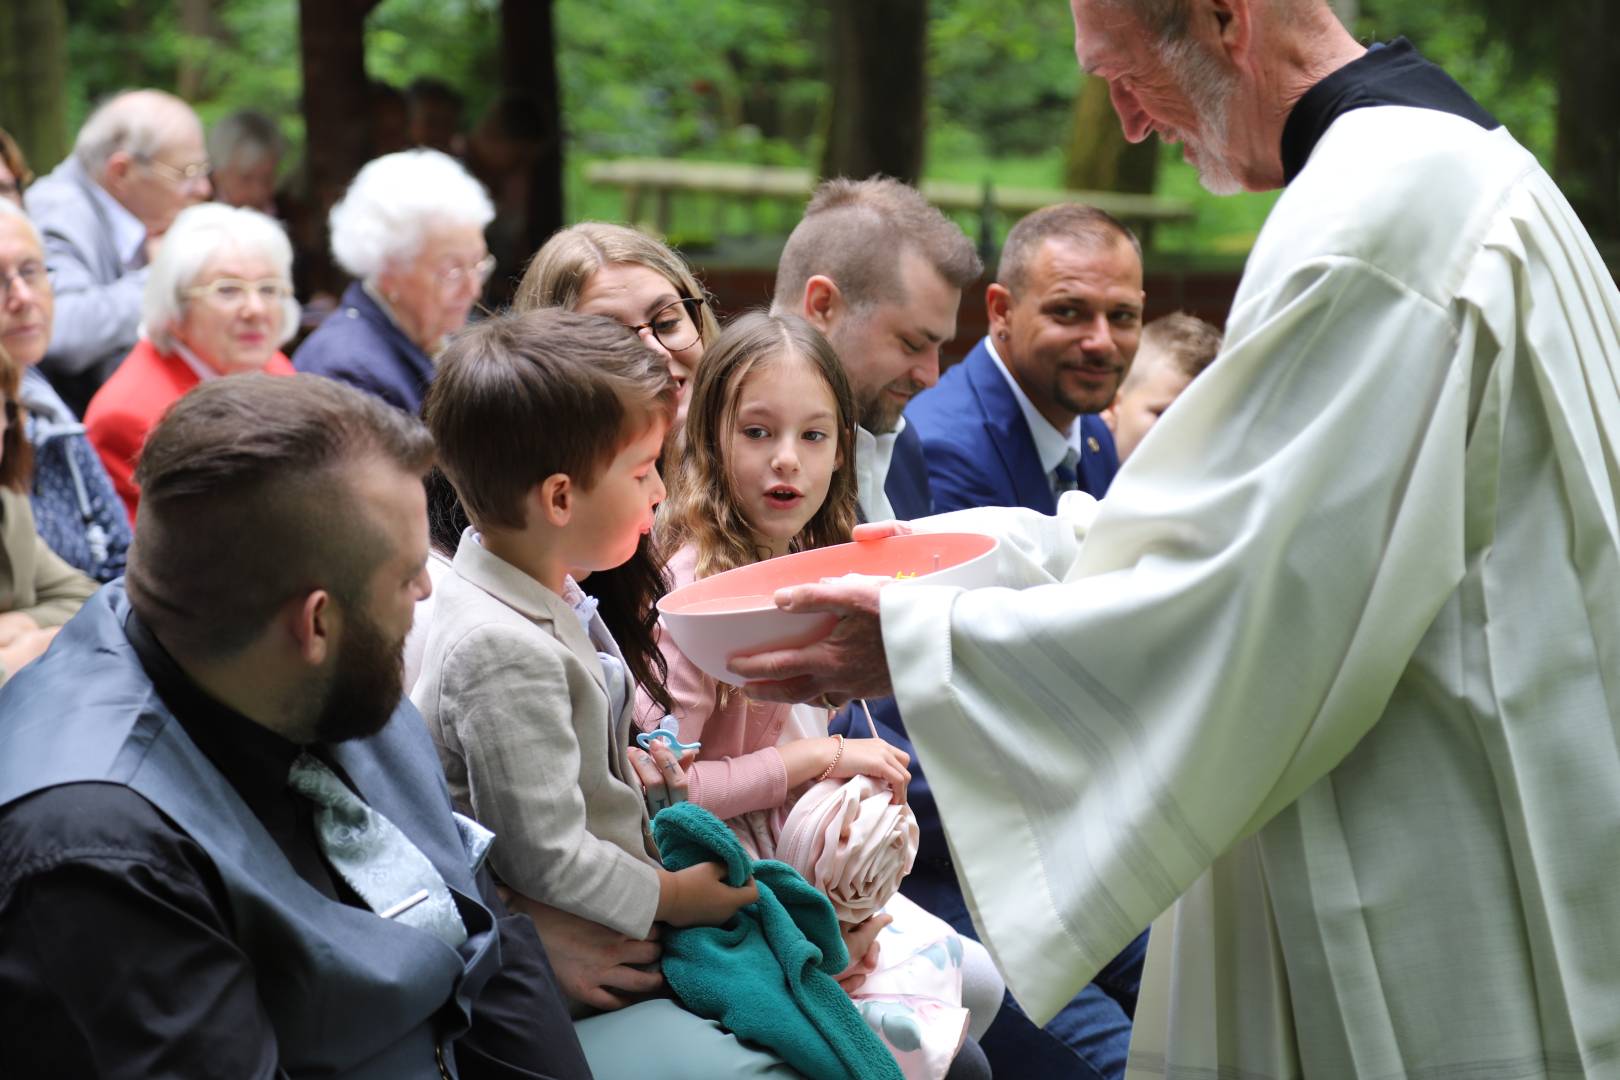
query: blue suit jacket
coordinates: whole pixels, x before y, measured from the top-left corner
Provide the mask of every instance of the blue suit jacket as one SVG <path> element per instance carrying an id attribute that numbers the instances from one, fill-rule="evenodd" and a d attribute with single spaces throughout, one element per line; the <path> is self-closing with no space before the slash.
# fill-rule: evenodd
<path id="1" fill-rule="evenodd" d="M 929 472 L 922 442 L 915 427 L 909 423 L 897 437 L 884 487 L 885 492 L 898 520 L 908 520 L 928 516 L 936 511 L 932 496 Z"/>
<path id="2" fill-rule="evenodd" d="M 377 396 L 414 416 L 419 415 L 424 395 L 434 372 L 433 363 L 382 310 L 357 281 L 348 287 L 338 308 L 304 341 L 292 358 L 297 371 L 315 373 L 342 381 Z"/>
<path id="3" fill-rule="evenodd" d="M 1049 515 L 1056 510 L 1049 474 L 1042 468 L 1031 431 L 1013 392 L 983 340 L 963 360 L 944 375 L 937 386 L 917 396 L 906 411 L 908 428 L 915 428 L 921 438 L 937 513 L 983 506 L 1023 506 Z M 1085 415 L 1080 419 L 1083 449 L 1078 468 L 1078 489 L 1102 498 L 1119 467 L 1113 436 L 1099 416 Z"/>

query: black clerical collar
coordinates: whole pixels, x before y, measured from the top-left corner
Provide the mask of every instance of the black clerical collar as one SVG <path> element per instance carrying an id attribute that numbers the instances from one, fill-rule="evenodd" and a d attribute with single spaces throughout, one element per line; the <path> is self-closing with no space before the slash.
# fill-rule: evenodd
<path id="1" fill-rule="evenodd" d="M 255 812 L 267 803 L 274 803 L 285 791 L 289 767 L 304 749 L 210 696 L 187 675 L 145 624 L 130 610 L 124 628 L 142 666 L 160 697 L 190 738 Z"/>
<path id="2" fill-rule="evenodd" d="M 1424 59 L 1404 37 L 1385 45 L 1373 45 L 1364 56 L 1345 65 L 1311 88 L 1295 105 L 1284 127 L 1281 150 L 1286 183 L 1291 183 L 1305 165 L 1313 149 L 1335 119 L 1356 108 L 1391 105 L 1430 109 L 1450 113 L 1471 121 L 1488 130 L 1499 126 L 1499 122 L 1438 66 Z"/>

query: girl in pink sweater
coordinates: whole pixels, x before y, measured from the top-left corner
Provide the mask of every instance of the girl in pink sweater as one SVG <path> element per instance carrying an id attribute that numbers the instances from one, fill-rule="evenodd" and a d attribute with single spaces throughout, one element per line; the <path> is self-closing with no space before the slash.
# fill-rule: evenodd
<path id="1" fill-rule="evenodd" d="M 853 398 L 840 362 L 824 337 L 801 318 L 753 312 L 737 318 L 707 350 L 694 375 L 686 424 L 686 444 L 654 532 L 675 587 L 765 558 L 847 541 L 856 518 Z M 707 677 L 663 635 L 659 645 L 669 666 L 667 683 L 684 742 L 702 740 L 698 760 L 687 768 L 688 798 L 723 819 L 783 806 L 815 780 L 870 775 L 887 783 L 902 802 L 909 777 L 906 753 L 877 739 L 845 740 L 826 734 L 824 723 L 796 721 L 792 706 L 756 701 Z M 638 726 L 655 729 L 663 713 L 644 698 L 638 711 Z"/>
<path id="2" fill-rule="evenodd" d="M 847 541 L 857 517 L 854 453 L 855 405 L 843 368 L 825 337 L 803 319 L 755 312 L 737 318 L 706 351 L 693 374 L 682 455 L 654 530 L 674 587 L 763 559 Z M 726 820 L 749 848 L 769 856 L 788 810 L 820 780 L 870 776 L 902 803 L 909 778 L 907 753 L 877 738 L 849 740 L 827 735 L 826 710 L 756 701 L 706 676 L 662 634 L 658 644 L 668 664 L 667 684 L 682 742 L 702 741 L 696 761 L 686 766 L 687 798 Z M 896 893 L 885 911 L 843 927 L 852 962 L 840 980 L 911 1080 L 940 1080 L 959 1059 L 970 1011 L 987 1022 L 1001 1002 L 1002 983 L 983 949 Z M 636 723 L 646 731 L 657 727 L 664 712 L 643 695 Z M 880 935 L 885 968 L 879 968 Z"/>

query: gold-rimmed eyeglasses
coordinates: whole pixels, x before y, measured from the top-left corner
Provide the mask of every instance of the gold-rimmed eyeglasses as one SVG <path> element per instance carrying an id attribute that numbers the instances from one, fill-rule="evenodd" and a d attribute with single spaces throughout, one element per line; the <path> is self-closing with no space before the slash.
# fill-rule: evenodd
<path id="1" fill-rule="evenodd" d="M 145 165 L 163 175 L 178 187 L 193 185 L 207 180 L 212 168 L 211 161 L 205 160 L 191 163 L 184 166 L 175 166 L 152 157 L 140 158 Z"/>
<path id="2" fill-rule="evenodd" d="M 219 278 L 209 283 L 183 290 L 182 295 L 193 299 L 204 298 L 222 308 L 234 308 L 246 303 L 250 296 L 257 297 L 265 306 L 277 309 L 292 293 L 291 287 L 284 279 L 270 278 L 253 281 L 231 278 Z"/>
<path id="3" fill-rule="evenodd" d="M 488 280 L 496 267 L 496 258 L 492 255 L 487 255 L 471 266 L 452 266 L 438 270 L 436 275 L 442 289 L 447 292 L 457 291 L 469 282 L 474 283 L 480 290 Z"/>
<path id="4" fill-rule="evenodd" d="M 20 282 L 32 293 L 37 294 L 49 286 L 48 272 L 44 264 L 36 261 L 27 261 L 11 269 L 0 267 L 0 304 L 9 303 L 12 296 L 15 282 Z"/>
<path id="5" fill-rule="evenodd" d="M 650 330 L 655 339 L 669 352 L 678 352 L 691 347 L 700 337 L 699 323 L 700 313 L 705 301 L 700 298 L 679 298 L 661 307 L 647 322 L 628 326 L 632 331 L 638 333 L 644 329 Z"/>

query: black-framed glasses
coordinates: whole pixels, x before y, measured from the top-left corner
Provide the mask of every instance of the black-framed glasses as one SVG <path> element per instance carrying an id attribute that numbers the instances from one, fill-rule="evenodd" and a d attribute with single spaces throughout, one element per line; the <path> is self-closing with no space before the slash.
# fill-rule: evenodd
<path id="1" fill-rule="evenodd" d="M 650 330 L 655 338 L 668 352 L 678 352 L 689 348 L 696 343 L 700 336 L 699 324 L 700 312 L 706 302 L 700 298 L 679 298 L 660 308 L 646 323 L 630 325 L 632 331 L 638 333 L 644 329 Z"/>
<path id="2" fill-rule="evenodd" d="M 207 179 L 212 169 L 212 163 L 206 159 L 183 166 L 174 166 L 152 157 L 140 158 L 144 164 L 165 176 L 178 187 L 186 187 Z"/>
<path id="3" fill-rule="evenodd" d="M 0 267 L 0 304 L 9 303 L 16 282 L 20 281 L 32 293 L 38 294 L 49 286 L 48 272 L 44 264 L 36 261 L 28 261 L 9 269 Z"/>

